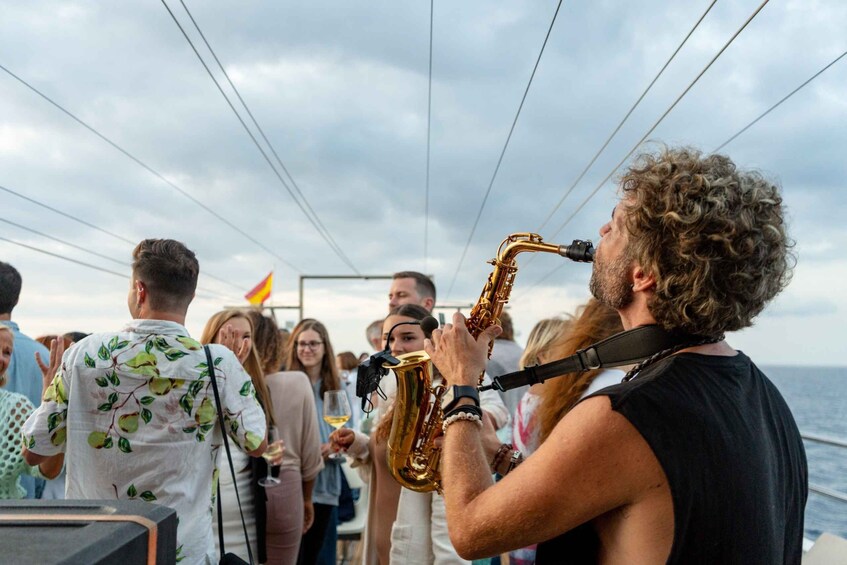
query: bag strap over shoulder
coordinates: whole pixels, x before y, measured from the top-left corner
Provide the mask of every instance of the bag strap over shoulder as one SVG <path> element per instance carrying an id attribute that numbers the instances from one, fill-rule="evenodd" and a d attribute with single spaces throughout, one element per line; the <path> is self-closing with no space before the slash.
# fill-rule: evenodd
<path id="1" fill-rule="evenodd" d="M 250 543 L 236 482 L 236 475 L 232 461 L 225 421 L 223 414 L 218 387 L 217 386 L 214 362 L 208 344 L 204 347 L 210 379 L 212 385 L 223 442 L 229 466 L 233 481 L 233 487 L 235 491 L 248 553 L 249 563 L 253 564 L 252 548 Z M 221 556 L 221 562 L 224 562 L 225 554 L 223 528 L 222 511 L 220 491 L 220 480 L 218 484 L 217 501 L 218 529 L 219 545 Z"/>

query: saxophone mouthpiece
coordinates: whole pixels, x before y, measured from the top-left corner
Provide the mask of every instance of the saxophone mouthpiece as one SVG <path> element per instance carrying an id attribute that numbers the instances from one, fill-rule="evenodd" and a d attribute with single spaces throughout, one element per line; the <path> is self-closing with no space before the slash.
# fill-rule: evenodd
<path id="1" fill-rule="evenodd" d="M 570 246 L 561 246 L 559 253 L 563 256 L 568 258 L 576 262 L 593 262 L 595 249 L 594 250 L 593 243 L 589 240 L 574 240 Z"/>

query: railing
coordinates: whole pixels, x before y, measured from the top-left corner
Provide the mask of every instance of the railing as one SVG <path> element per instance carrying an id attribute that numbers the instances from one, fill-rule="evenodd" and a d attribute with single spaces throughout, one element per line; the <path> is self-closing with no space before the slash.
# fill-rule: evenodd
<path id="1" fill-rule="evenodd" d="M 818 494 L 832 498 L 843 502 L 847 502 L 847 494 L 823 486 L 810 483 L 809 490 Z M 800 436 L 805 440 L 845 448 L 847 448 L 847 441 L 829 437 L 812 434 L 804 433 Z"/>

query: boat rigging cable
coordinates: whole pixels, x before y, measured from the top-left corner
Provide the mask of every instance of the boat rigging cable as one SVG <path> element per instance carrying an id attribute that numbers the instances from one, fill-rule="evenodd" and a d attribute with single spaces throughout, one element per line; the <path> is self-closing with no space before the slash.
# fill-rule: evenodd
<path id="1" fill-rule="evenodd" d="M 652 88 L 705 18 L 717 1 L 713 0 L 658 72 L 627 112 L 609 136 L 565 192 L 558 202 L 541 224 L 534 232 L 541 233 L 543 229 L 552 218 L 567 198 L 572 192 L 626 122 L 631 115 Z M 524 264 L 524 269 L 530 265 L 537 255 L 532 254 Z"/>
<path id="2" fill-rule="evenodd" d="M 49 103 L 137 164 L 195 204 L 252 242 L 299 274 L 302 271 L 264 244 L 219 214 L 211 208 L 181 188 L 173 182 L 107 137 L 92 126 L 85 122 L 1 64 L 0 69 L 5 72 Z M 136 242 L 116 236 L 134 245 Z M 101 231 L 106 231 L 96 228 Z"/>
<path id="3" fill-rule="evenodd" d="M 552 235 L 551 240 L 555 238 L 582 209 L 599 191 L 612 176 L 630 157 L 652 133 L 707 71 L 765 6 L 769 0 L 764 0 L 722 47 L 716 54 L 651 127 L 623 158 L 577 207 L 572 213 L 558 228 Z M 560 269 L 564 264 L 560 264 L 527 288 L 525 292 L 529 292 Z"/>
<path id="4" fill-rule="evenodd" d="M 120 273 L 94 265 L 63 255 L 26 244 L 0 236 L 0 240 L 15 245 L 50 256 L 64 260 L 82 266 L 95 270 L 106 273 L 126 279 L 130 279 L 129 275 Z M 205 298 L 217 299 L 226 297 L 216 292 L 198 287 L 198 290 L 209 293 L 213 296 L 206 295 Z"/>
<path id="5" fill-rule="evenodd" d="M 127 274 L 117 272 L 94 265 L 81 261 L 56 253 L 52 252 L 32 246 L 0 236 L 0 240 L 34 251 L 55 257 L 92 269 L 106 273 L 123 278 L 130 278 Z"/>
<path id="6" fill-rule="evenodd" d="M 546 34 L 531 74 L 515 116 L 496 165 L 467 241 L 464 248 L 446 295 L 446 300 L 449 300 L 452 291 L 483 212 L 499 170 L 522 109 L 540 62 L 562 4 L 562 0 L 559 0 Z"/>
<path id="7" fill-rule="evenodd" d="M 294 181 L 266 136 L 231 80 L 185 4 L 180 0 L 189 17 L 229 83 L 267 144 L 288 176 L 300 197 L 299 200 L 237 110 L 232 102 L 219 83 L 192 41 L 168 5 L 165 0 L 160 0 L 215 85 L 236 117 L 279 181 L 309 221 L 337 256 L 357 275 L 361 274 L 337 243 L 322 222 Z"/>
<path id="8" fill-rule="evenodd" d="M 430 0 L 429 53 L 428 87 L 427 110 L 427 136 L 426 159 L 425 195 L 424 212 L 424 272 L 428 272 L 428 239 L 429 217 L 430 179 L 431 132 L 432 86 L 433 21 L 434 7 L 434 0 Z"/>
<path id="9" fill-rule="evenodd" d="M 43 203 L 0 185 L 1 190 L 74 221 L 92 229 L 99 231 L 116 239 L 134 246 L 138 243 L 137 242 L 105 229 Z M 18 224 L 12 222 L 7 220 L 0 220 L 26 230 L 60 242 L 73 247 L 78 247 L 78 246 Z M 202 275 L 208 278 L 213 279 L 237 289 L 243 292 L 243 287 L 205 272 Z M 103 256 L 101 256 L 117 263 L 118 260 Z M 101 255 L 89 250 L 85 250 L 95 255 Z"/>
<path id="10" fill-rule="evenodd" d="M 111 257 L 61 239 L 28 227 L 0 217 L 0 221 L 18 228 L 54 241 L 101 258 L 125 267 L 131 267 L 130 263 L 116 259 Z"/>
<path id="11" fill-rule="evenodd" d="M 0 185 L 0 190 L 4 191 L 20 198 L 28 201 L 39 206 L 90 228 L 101 232 L 126 243 L 133 245 L 137 243 L 129 239 L 83 220 L 67 213 L 12 190 L 4 186 Z"/>
<path id="12" fill-rule="evenodd" d="M 777 102 L 735 134 L 728 139 L 711 152 L 715 153 L 719 151 L 749 129 L 751 127 L 799 91 L 832 66 L 841 59 L 847 55 L 847 51 L 845 51 L 824 67 Z"/>
<path id="13" fill-rule="evenodd" d="M 629 118 L 658 80 L 711 10 L 718 0 L 713 0 L 658 72 L 627 112 L 615 128 L 592 158 L 569 187 L 559 201 L 540 225 L 535 231 L 535 233 L 541 233 L 543 229 L 552 218 L 577 185 L 594 164 L 599 157 Z M 535 257 L 534 253 L 525 264 L 525 267 Z"/>
<path id="14" fill-rule="evenodd" d="M 669 107 L 624 157 L 594 189 L 588 196 L 560 226 L 550 237 L 554 239 L 585 205 L 629 158 L 637 149 L 653 132 L 691 89 L 741 33 L 766 5 L 770 0 L 764 0 L 737 31 L 732 36 Z"/>

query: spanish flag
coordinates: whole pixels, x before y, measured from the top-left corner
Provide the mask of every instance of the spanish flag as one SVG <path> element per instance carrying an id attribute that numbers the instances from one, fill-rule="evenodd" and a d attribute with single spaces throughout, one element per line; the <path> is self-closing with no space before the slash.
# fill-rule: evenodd
<path id="1" fill-rule="evenodd" d="M 264 279 L 245 295 L 245 297 L 250 304 L 258 306 L 262 305 L 270 296 L 273 283 L 273 272 L 270 272 Z"/>

